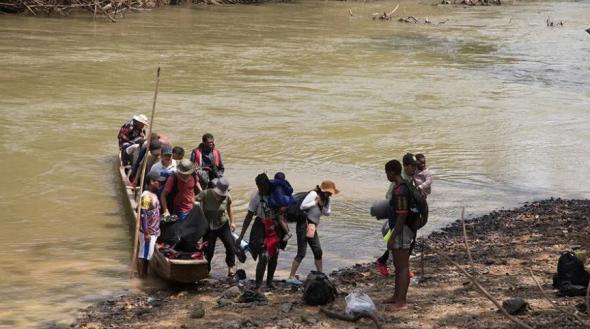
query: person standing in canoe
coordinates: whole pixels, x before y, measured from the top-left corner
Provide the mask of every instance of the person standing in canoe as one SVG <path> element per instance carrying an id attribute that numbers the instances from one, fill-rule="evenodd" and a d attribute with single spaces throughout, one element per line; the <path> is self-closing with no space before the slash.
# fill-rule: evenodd
<path id="1" fill-rule="evenodd" d="M 143 191 L 140 202 L 140 225 L 139 229 L 140 233 L 138 236 L 139 240 L 138 263 L 137 269 L 140 278 L 144 278 L 147 274 L 148 262 L 152 259 L 156 241 L 160 233 L 160 203 L 156 194 L 160 187 L 161 183 L 165 179 L 155 172 L 151 172 L 147 175 L 148 185 L 148 190 Z"/>
<path id="2" fill-rule="evenodd" d="M 215 146 L 214 135 L 207 133 L 202 136 L 202 143 L 192 151 L 190 159 L 195 165 L 202 169 L 203 183 L 205 188 L 214 186 L 213 179 L 224 176 L 224 164 L 219 151 Z"/>
<path id="3" fill-rule="evenodd" d="M 323 272 L 322 255 L 323 254 L 317 230 L 320 220 L 320 215 L 329 216 L 331 213 L 330 197 L 339 193 L 339 191 L 331 180 L 325 180 L 313 190 L 308 193 L 302 202 L 300 209 L 306 212 L 307 216 L 306 218 L 298 221 L 296 225 L 297 247 L 297 253 L 293 261 L 289 278 L 286 282 L 292 285 L 302 285 L 302 282 L 296 278 L 296 272 L 302 261 L 305 256 L 308 243 L 312 251 L 314 256 L 316 268 L 318 272 Z"/>
<path id="4" fill-rule="evenodd" d="M 145 136 L 145 132 L 144 127 L 149 124 L 148 118 L 144 114 L 140 114 L 134 116 L 131 120 L 125 123 L 120 129 L 118 135 L 119 148 L 121 153 L 121 160 L 123 166 L 131 164 L 132 160 L 128 153 L 126 152 L 127 148 L 133 145 L 137 144 L 138 147 L 144 142 Z"/>
<path id="5" fill-rule="evenodd" d="M 178 216 L 181 221 L 187 218 L 194 205 L 196 195 L 202 191 L 198 176 L 195 173 L 195 168 L 193 163 L 187 159 L 183 159 L 178 163 L 176 171 L 174 175 L 169 176 L 165 184 L 160 200 L 162 204 L 162 215 L 165 217 L 170 216 L 171 213 Z"/>
<path id="6" fill-rule="evenodd" d="M 211 262 L 214 255 L 216 241 L 218 237 L 224 245 L 226 254 L 225 261 L 228 267 L 228 276 L 232 278 L 235 273 L 235 242 L 231 232 L 235 230 L 235 226 L 231 207 L 232 201 L 231 197 L 229 193 L 230 189 L 228 181 L 224 176 L 216 180 L 215 187 L 206 189 L 197 195 L 196 199 L 201 202 L 201 206 L 208 223 L 209 229 L 205 236 L 204 240 L 207 242 L 206 257 L 209 267 L 209 272 L 211 269 Z"/>
<path id="7" fill-rule="evenodd" d="M 275 287 L 273 283 L 274 275 L 277 266 L 279 250 L 278 251 L 279 238 L 274 223 L 275 213 L 268 204 L 271 193 L 271 182 L 266 174 L 262 173 L 257 176 L 255 180 L 258 190 L 252 197 L 249 203 L 247 215 L 245 217 L 241 232 L 235 244 L 239 246 L 253 218 L 254 222 L 250 233 L 249 248 L 254 259 L 258 261 L 256 268 L 255 290 L 257 290 L 261 287 L 265 272 L 267 271 L 266 287 L 273 290 Z"/>

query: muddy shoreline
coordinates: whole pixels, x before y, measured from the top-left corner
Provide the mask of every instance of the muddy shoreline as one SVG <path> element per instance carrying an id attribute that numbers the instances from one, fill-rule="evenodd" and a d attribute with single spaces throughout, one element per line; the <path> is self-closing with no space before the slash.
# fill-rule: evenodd
<path id="1" fill-rule="evenodd" d="M 466 220 L 470 246 L 479 281 L 500 302 L 510 298 L 524 298 L 529 304 L 528 310 L 517 317 L 535 328 L 581 328 L 582 326 L 555 309 L 542 295 L 529 274 L 531 269 L 553 301 L 573 312 L 585 297 L 558 297 L 551 285 L 560 251 L 589 252 L 590 216 L 590 200 L 549 199 L 527 203 L 516 209 L 494 211 L 486 215 Z M 335 328 L 374 328 L 375 324 L 366 318 L 354 323 L 329 318 L 316 307 L 303 305 L 302 292 L 289 287 L 282 281 L 277 281 L 275 290 L 263 292 L 266 301 L 239 302 L 239 295 L 253 284 L 249 281 L 237 282 L 229 280 L 206 279 L 194 286 L 151 290 L 107 300 L 81 310 L 78 319 L 71 324 L 72 328 L 195 328 L 301 328 L 312 327 Z M 416 274 L 408 294 L 409 309 L 393 314 L 382 301 L 393 293 L 393 277 L 383 277 L 376 270 L 374 264 L 357 264 L 352 267 L 334 271 L 330 274 L 339 291 L 339 295 L 329 308 L 343 312 L 345 305 L 344 298 L 350 291 L 366 292 L 376 304 L 383 328 L 511 328 L 516 326 L 501 315 L 490 301 L 478 293 L 469 280 L 450 264 L 436 255 L 431 248 L 445 252 L 452 259 L 468 269 L 461 222 L 457 221 L 443 229 L 421 238 L 411 261 L 411 270 Z M 590 320 L 584 313 L 580 315 Z"/>

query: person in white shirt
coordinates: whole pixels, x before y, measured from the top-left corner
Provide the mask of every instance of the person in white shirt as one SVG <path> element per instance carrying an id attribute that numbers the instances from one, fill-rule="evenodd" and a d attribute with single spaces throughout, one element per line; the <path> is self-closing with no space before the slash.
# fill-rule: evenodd
<path id="1" fill-rule="evenodd" d="M 327 216 L 331 214 L 331 210 L 330 197 L 339 193 L 334 183 L 329 180 L 325 180 L 313 190 L 308 193 L 302 202 L 300 209 L 307 213 L 306 219 L 298 221 L 296 226 L 297 246 L 297 253 L 293 261 L 289 278 L 286 282 L 292 285 L 300 285 L 303 283 L 296 278 L 296 272 L 302 261 L 305 256 L 308 243 L 312 250 L 314 257 L 317 271 L 322 272 L 322 251 L 317 229 L 322 215 Z"/>
<path id="2" fill-rule="evenodd" d="M 161 177 L 167 178 L 173 174 L 176 170 L 177 162 L 172 157 L 173 154 L 172 149 L 170 146 L 163 144 L 161 151 L 161 160 L 156 163 L 151 167 L 150 172 L 155 172 Z"/>

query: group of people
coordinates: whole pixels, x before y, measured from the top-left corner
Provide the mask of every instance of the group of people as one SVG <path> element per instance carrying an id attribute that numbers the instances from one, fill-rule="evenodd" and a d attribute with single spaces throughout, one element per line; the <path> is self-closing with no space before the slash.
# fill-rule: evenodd
<path id="1" fill-rule="evenodd" d="M 225 247 L 228 276 L 235 275 L 236 257 L 245 260 L 241 246 L 247 231 L 251 227 L 248 245 L 250 254 L 257 262 L 255 279 L 256 289 L 261 287 L 266 272 L 266 287 L 272 289 L 280 250 L 284 248 L 291 235 L 287 221 L 295 221 L 297 252 L 292 264 L 287 284 L 302 285 L 296 274 L 309 246 L 312 251 L 317 271 L 323 272 L 322 250 L 318 233 L 320 217 L 331 215 L 331 197 L 339 193 L 334 182 L 326 179 L 310 191 L 304 193 L 297 199 L 284 173 L 277 172 L 271 180 L 264 172 L 255 177 L 257 190 L 250 199 L 247 212 L 239 236 L 234 232 L 236 228 L 229 182 L 225 176 L 224 164 L 213 135 L 207 133 L 202 136 L 202 141 L 191 153 L 190 159 L 184 159 L 184 151 L 180 146 L 173 147 L 164 135 L 153 133 L 148 144 L 144 128 L 149 123 L 145 115 L 137 115 L 121 127 L 118 138 L 122 165 L 128 168 L 130 181 L 141 185 L 141 164 L 147 160 L 144 182 L 145 190 L 141 196 L 140 245 L 138 273 L 142 277 L 146 274 L 148 261 L 151 257 L 160 232 L 160 219 L 176 216 L 179 221 L 185 220 L 197 202 L 202 209 L 209 228 L 202 239 L 206 246 L 205 256 L 210 265 L 213 258 L 217 239 L 221 240 Z M 388 219 L 387 250 L 376 262 L 377 270 L 385 276 L 389 275 L 387 263 L 391 252 L 395 269 L 395 294 L 385 302 L 393 303 L 394 308 L 404 308 L 410 279 L 409 258 L 416 236 L 416 231 L 408 224 L 416 210 L 412 191 L 418 191 L 425 199 L 431 190 L 432 178 L 426 166 L 426 160 L 423 154 L 413 155 L 409 153 L 404 155 L 401 163 L 397 160 L 388 161 L 385 166 L 385 174 L 391 184 L 386 194 L 391 213 Z"/>
<path id="2" fill-rule="evenodd" d="M 296 208 L 307 215 L 297 221 L 296 231 L 298 251 L 291 268 L 291 273 L 288 283 L 296 285 L 303 284 L 296 277 L 297 270 L 306 253 L 307 245 L 311 246 L 317 270 L 322 272 L 322 251 L 317 230 L 320 217 L 331 214 L 330 198 L 339 192 L 334 183 L 328 180 L 323 181 L 298 202 L 293 195 L 293 190 L 284 173 L 277 172 L 272 180 L 263 172 L 254 179 L 258 190 L 252 195 L 240 234 L 235 238 L 235 224 L 229 182 L 225 176 L 224 164 L 220 152 L 216 147 L 213 135 L 207 133 L 202 136 L 202 142 L 191 153 L 190 159 L 184 159 L 184 151 L 180 146 L 173 147 L 168 139 L 162 134 L 154 133 L 146 139 L 145 128 L 149 123 L 145 115 L 137 115 L 121 127 L 118 135 L 121 163 L 127 170 L 130 182 L 138 186 L 144 181 L 144 190 L 140 199 L 140 223 L 138 269 L 140 277 L 145 276 L 160 233 L 160 221 L 173 216 L 182 221 L 188 218 L 196 202 L 200 205 L 209 227 L 202 239 L 205 245 L 205 257 L 210 265 L 213 258 L 217 239 L 221 240 L 225 247 L 228 276 L 235 275 L 236 257 L 245 258 L 240 247 L 248 228 L 252 224 L 248 245 L 249 252 L 257 262 L 256 271 L 256 289 L 261 288 L 266 272 L 266 286 L 272 290 L 279 252 L 292 235 L 287 222 L 287 213 Z M 145 161 L 145 178 L 140 177 Z"/>

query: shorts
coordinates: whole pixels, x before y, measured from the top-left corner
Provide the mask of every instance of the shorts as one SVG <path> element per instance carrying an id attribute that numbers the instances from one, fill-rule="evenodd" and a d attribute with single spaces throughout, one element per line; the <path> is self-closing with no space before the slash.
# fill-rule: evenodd
<path id="1" fill-rule="evenodd" d="M 414 240 L 417 234 L 406 225 L 404 225 L 402 231 L 398 236 L 392 238 L 396 239 L 394 240 L 393 249 L 410 249 L 411 245 Z"/>
<path id="2" fill-rule="evenodd" d="M 140 231 L 139 238 L 139 243 L 138 258 L 149 260 L 152 258 L 157 238 L 157 236 L 150 235 L 150 240 L 146 243 L 144 235 Z"/>

